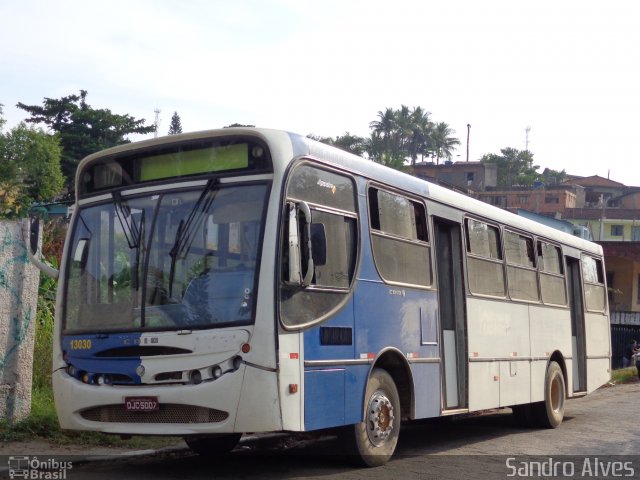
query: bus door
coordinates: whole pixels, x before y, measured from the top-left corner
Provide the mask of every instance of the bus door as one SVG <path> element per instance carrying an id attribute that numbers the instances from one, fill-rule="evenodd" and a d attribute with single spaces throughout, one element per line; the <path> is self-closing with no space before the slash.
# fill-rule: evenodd
<path id="1" fill-rule="evenodd" d="M 467 343 L 462 260 L 463 256 L 462 248 L 461 227 L 459 223 L 434 218 L 434 230 L 439 308 L 442 373 L 443 410 L 460 409 L 467 408 L 468 404 L 467 393 Z"/>
<path id="2" fill-rule="evenodd" d="M 573 389 L 574 393 L 586 391 L 586 367 L 585 318 L 581 276 L 580 273 L 580 261 L 574 258 L 566 257 L 569 294 L 568 295 L 570 304 L 571 316 L 572 346 L 572 357 Z"/>

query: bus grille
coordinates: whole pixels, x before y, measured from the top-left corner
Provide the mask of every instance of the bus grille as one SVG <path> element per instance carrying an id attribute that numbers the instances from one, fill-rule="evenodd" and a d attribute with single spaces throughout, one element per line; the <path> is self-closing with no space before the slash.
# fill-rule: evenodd
<path id="1" fill-rule="evenodd" d="M 126 410 L 124 404 L 116 404 L 114 405 L 107 405 L 91 408 L 80 412 L 81 416 L 87 420 L 99 422 L 134 423 L 171 423 L 182 424 L 205 423 L 218 423 L 226 420 L 229 416 L 228 412 L 196 406 L 176 404 L 161 404 L 159 410 L 150 412 L 131 412 Z"/>

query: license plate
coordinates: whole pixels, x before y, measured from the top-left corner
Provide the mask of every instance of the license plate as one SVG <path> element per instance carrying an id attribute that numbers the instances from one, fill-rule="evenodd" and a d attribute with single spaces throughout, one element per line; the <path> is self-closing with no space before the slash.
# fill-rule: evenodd
<path id="1" fill-rule="evenodd" d="M 125 397 L 124 402 L 126 411 L 133 412 L 151 412 L 159 410 L 159 403 L 157 397 L 146 396 L 148 397 Z"/>

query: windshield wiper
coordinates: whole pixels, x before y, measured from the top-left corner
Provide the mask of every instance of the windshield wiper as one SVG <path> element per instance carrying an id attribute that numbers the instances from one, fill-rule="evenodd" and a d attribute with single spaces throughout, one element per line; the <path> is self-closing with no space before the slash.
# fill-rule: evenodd
<path id="1" fill-rule="evenodd" d="M 171 260 L 169 279 L 169 296 L 172 296 L 173 283 L 175 272 L 175 266 L 178 258 L 182 258 L 193 240 L 194 234 L 198 229 L 216 196 L 216 192 L 214 188 L 220 181 L 216 178 L 210 178 L 200 196 L 192 208 L 186 220 L 182 219 L 178 226 L 174 243 L 169 253 Z"/>
<path id="2" fill-rule="evenodd" d="M 126 202 L 124 204 L 119 192 L 114 192 L 113 195 L 116 215 L 122 228 L 129 247 L 131 249 L 135 249 L 135 260 L 131 268 L 132 273 L 131 278 L 131 285 L 134 290 L 138 290 L 139 286 L 140 249 L 142 237 L 142 233 L 145 217 L 145 209 L 140 212 L 139 224 L 135 221 L 131 209 Z"/>
<path id="3" fill-rule="evenodd" d="M 139 248 L 140 240 L 140 230 L 133 219 L 130 207 L 125 203 L 123 203 L 120 192 L 114 192 L 113 196 L 116 214 L 124 232 L 128 244 L 130 249 Z"/>

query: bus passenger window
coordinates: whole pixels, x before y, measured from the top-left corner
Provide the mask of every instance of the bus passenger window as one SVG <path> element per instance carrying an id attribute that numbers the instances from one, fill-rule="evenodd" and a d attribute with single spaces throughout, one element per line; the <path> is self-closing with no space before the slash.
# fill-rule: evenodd
<path id="1" fill-rule="evenodd" d="M 508 287 L 510 297 L 515 300 L 534 301 L 538 301 L 537 273 L 535 269 L 535 258 L 532 238 L 514 233 L 509 231 L 505 231 L 504 241 L 507 264 Z"/>
<path id="2" fill-rule="evenodd" d="M 498 227 L 471 219 L 465 220 L 467 247 L 467 267 L 470 292 L 476 294 L 500 297 L 505 297 L 505 283 L 501 249 L 500 244 L 500 231 Z"/>
<path id="3" fill-rule="evenodd" d="M 605 296 L 604 278 L 602 265 L 602 261 L 588 256 L 583 256 L 581 261 L 584 285 L 585 303 L 587 310 L 600 312 L 605 310 L 606 303 Z"/>
<path id="4" fill-rule="evenodd" d="M 566 288 L 562 258 L 559 247 L 538 240 L 538 256 L 539 262 L 540 282 L 542 301 L 546 304 L 563 305 L 567 304 Z"/>
<path id="5" fill-rule="evenodd" d="M 432 284 L 431 261 L 428 239 L 427 219 L 425 207 L 422 203 L 407 198 L 403 196 L 374 188 L 369 188 L 369 210 L 372 244 L 375 263 L 382 278 L 387 281 L 420 286 L 428 286 Z"/>

